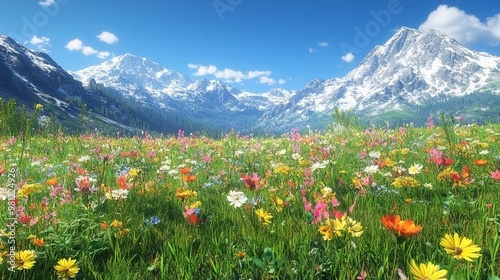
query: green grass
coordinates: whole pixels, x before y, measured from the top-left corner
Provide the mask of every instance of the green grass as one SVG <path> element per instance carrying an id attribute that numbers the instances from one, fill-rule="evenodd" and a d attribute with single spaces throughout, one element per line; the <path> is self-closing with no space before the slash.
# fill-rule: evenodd
<path id="1" fill-rule="evenodd" d="M 62 258 L 76 259 L 79 270 L 76 279 L 353 279 L 364 273 L 371 279 L 398 279 L 398 268 L 411 278 L 410 262 L 437 264 L 456 279 L 485 279 L 499 275 L 500 207 L 498 196 L 500 181 L 490 174 L 500 169 L 500 125 L 446 127 L 455 137 L 446 137 L 442 127 L 427 129 L 407 127 L 362 130 L 353 128 L 318 134 L 311 131 L 299 135 L 292 133 L 273 138 L 239 136 L 233 133 L 218 140 L 205 137 L 185 136 L 166 138 L 112 138 L 93 135 L 71 136 L 34 136 L 26 141 L 3 138 L 0 142 L 0 187 L 6 191 L 15 185 L 17 195 L 16 216 L 10 216 L 9 207 L 13 197 L 0 198 L 0 227 L 3 231 L 0 253 L 5 252 L 0 267 L 0 279 L 57 279 L 55 265 Z M 481 248 L 481 256 L 470 262 L 454 259 L 439 245 L 442 237 L 455 232 L 470 239 Z M 7 254 L 10 250 L 8 227 L 10 217 L 16 219 L 14 251 L 34 250 L 37 261 L 32 268 L 11 272 Z M 423 227 L 421 231 L 403 242 L 383 226 L 380 218 L 392 213 Z M 318 229 L 344 215 L 362 224 L 363 232 L 358 238 L 341 229 L 331 240 L 325 240 Z M 242 191 L 248 199 L 240 208 L 233 207 L 226 198 L 232 190 Z M 454 162 L 447 166 L 431 161 L 432 149 L 442 150 L 442 158 L 449 158 Z M 272 216 L 270 225 L 263 225 L 254 212 L 262 208 Z M 414 178 L 418 185 L 398 187 L 394 184 L 399 176 Z M 127 198 L 113 199 L 120 187 L 128 190 Z M 454 169 L 456 176 L 439 179 L 447 168 Z M 408 169 L 415 164 L 423 165 L 420 172 L 411 175 Z M 242 180 L 242 174 L 255 178 L 253 182 Z M 478 159 L 488 160 L 484 165 L 475 164 Z M 366 167 L 379 166 L 372 174 Z M 42 238 L 44 242 L 40 247 L 34 241 Z"/>

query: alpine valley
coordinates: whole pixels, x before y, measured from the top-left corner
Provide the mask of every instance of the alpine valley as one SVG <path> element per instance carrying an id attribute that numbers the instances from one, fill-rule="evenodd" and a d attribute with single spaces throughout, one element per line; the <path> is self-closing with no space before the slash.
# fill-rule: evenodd
<path id="1" fill-rule="evenodd" d="M 376 46 L 361 62 L 359 66 L 341 78 L 311 80 L 302 90 L 292 91 L 276 88 L 267 92 L 255 93 L 242 90 L 220 80 L 192 80 L 187 76 L 146 59 L 130 54 L 121 55 L 95 66 L 69 73 L 64 70 L 45 53 L 29 50 L 8 37 L 0 35 L 0 97 L 7 99 L 15 97 L 19 104 L 32 108 L 34 103 L 44 104 L 44 114 L 56 116 L 64 126 L 72 128 L 79 126 L 79 116 L 84 108 L 87 112 L 85 118 L 88 128 L 98 127 L 110 131 L 118 129 L 131 131 L 140 130 L 151 130 L 160 133 L 175 133 L 180 129 L 191 132 L 204 132 L 215 134 L 234 129 L 246 133 L 282 133 L 293 128 L 303 129 L 307 126 L 316 129 L 326 129 L 333 120 L 332 115 L 334 108 L 354 111 L 362 120 L 393 125 L 412 122 L 418 125 L 424 124 L 430 114 L 435 116 L 443 112 L 449 115 L 459 116 L 470 122 L 500 122 L 500 57 L 470 50 L 444 34 L 434 30 L 424 33 L 402 26 L 384 46 Z"/>

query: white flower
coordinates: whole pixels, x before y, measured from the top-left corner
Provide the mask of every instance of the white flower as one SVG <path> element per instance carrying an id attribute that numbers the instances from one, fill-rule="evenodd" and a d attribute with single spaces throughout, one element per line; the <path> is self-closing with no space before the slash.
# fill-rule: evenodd
<path id="1" fill-rule="evenodd" d="M 322 169 L 326 168 L 326 164 L 323 162 L 317 162 L 313 164 L 312 164 L 310 169 L 313 171 L 317 169 Z"/>
<path id="2" fill-rule="evenodd" d="M 282 155 L 286 154 L 286 151 L 287 150 L 283 149 L 281 150 L 277 152 L 276 151 L 276 155 Z"/>
<path id="3" fill-rule="evenodd" d="M 292 158 L 295 160 L 300 160 L 301 159 L 301 155 L 297 153 L 293 153 L 295 154 L 292 154 Z"/>
<path id="4" fill-rule="evenodd" d="M 432 189 L 433 187 L 431 183 L 424 183 L 423 185 L 425 188 Z"/>
<path id="5" fill-rule="evenodd" d="M 237 208 L 242 206 L 247 200 L 247 198 L 243 192 L 239 191 L 230 191 L 229 195 L 227 196 L 227 200 L 229 201 L 231 206 L 233 206 Z"/>
<path id="6" fill-rule="evenodd" d="M 236 150 L 235 153 L 236 156 L 240 156 L 240 155 L 244 154 L 244 152 L 240 150 Z"/>
<path id="7" fill-rule="evenodd" d="M 374 174 L 378 172 L 379 170 L 379 169 L 378 165 L 371 165 L 366 167 L 365 166 L 364 172 L 370 174 Z"/>
<path id="8" fill-rule="evenodd" d="M 79 162 L 84 162 L 90 160 L 90 156 L 83 156 L 79 158 L 78 161 Z"/>
<path id="9" fill-rule="evenodd" d="M 490 152 L 487 150 L 483 150 L 478 153 L 481 155 L 486 155 Z"/>
<path id="10" fill-rule="evenodd" d="M 423 165 L 419 164 L 415 164 L 413 165 L 408 169 L 408 173 L 413 175 L 416 174 L 420 173 L 423 167 Z"/>
<path id="11" fill-rule="evenodd" d="M 1 188 L 0 189 L 0 200 L 6 200 L 9 194 L 7 189 Z"/>
<path id="12" fill-rule="evenodd" d="M 111 197 L 115 200 L 123 199 L 127 198 L 129 191 L 124 189 L 116 189 L 111 191 Z"/>
<path id="13" fill-rule="evenodd" d="M 379 151 L 371 151 L 370 153 L 369 151 L 369 156 L 372 158 L 380 158 L 381 154 L 381 152 Z"/>

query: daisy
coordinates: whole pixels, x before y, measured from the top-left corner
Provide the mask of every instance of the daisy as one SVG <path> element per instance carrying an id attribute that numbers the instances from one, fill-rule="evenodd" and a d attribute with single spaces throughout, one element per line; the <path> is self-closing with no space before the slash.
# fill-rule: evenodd
<path id="1" fill-rule="evenodd" d="M 482 254 L 478 253 L 481 249 L 480 247 L 474 244 L 472 240 L 465 237 L 461 237 L 456 233 L 454 233 L 453 237 L 447 233 L 441 240 L 440 245 L 444 248 L 447 253 L 452 255 L 456 259 L 464 259 L 467 261 L 471 262 L 476 258 L 480 257 Z"/>
<path id="2" fill-rule="evenodd" d="M 227 200 L 229 201 L 231 206 L 233 206 L 237 208 L 242 206 L 247 200 L 248 199 L 243 192 L 239 191 L 230 191 L 229 195 L 227 196 Z"/>
<path id="3" fill-rule="evenodd" d="M 435 265 L 430 262 L 427 263 L 427 265 L 422 263 L 418 266 L 417 265 L 413 259 L 412 258 L 410 269 L 410 271 L 416 280 L 445 280 L 447 271 L 445 270 L 441 270 L 438 265 Z"/>
<path id="4" fill-rule="evenodd" d="M 408 169 L 408 173 L 413 175 L 416 174 L 420 173 L 423 167 L 423 165 L 419 164 L 415 164 L 413 165 Z"/>
<path id="5" fill-rule="evenodd" d="M 54 268 L 59 278 L 75 278 L 75 277 L 78 273 L 80 269 L 76 263 L 76 260 L 71 258 L 67 259 L 63 259 L 59 260 L 57 264 Z"/>

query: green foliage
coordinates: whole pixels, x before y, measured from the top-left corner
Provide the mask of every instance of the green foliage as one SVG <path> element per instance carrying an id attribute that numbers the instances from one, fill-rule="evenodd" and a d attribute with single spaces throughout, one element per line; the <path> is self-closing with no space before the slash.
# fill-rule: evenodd
<path id="1" fill-rule="evenodd" d="M 332 118 L 333 116 L 335 122 L 342 127 L 347 129 L 352 128 L 360 128 L 361 124 L 359 116 L 351 110 L 345 111 L 340 110 L 338 107 L 334 107 L 334 111 L 332 115 Z M 329 128 L 333 129 L 333 125 Z"/>

